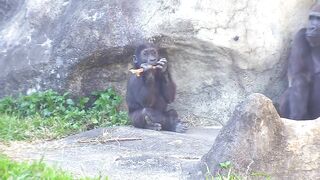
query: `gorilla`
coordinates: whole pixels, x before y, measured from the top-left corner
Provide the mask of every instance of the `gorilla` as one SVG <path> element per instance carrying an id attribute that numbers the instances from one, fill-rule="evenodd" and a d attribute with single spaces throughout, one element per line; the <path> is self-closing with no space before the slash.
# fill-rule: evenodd
<path id="1" fill-rule="evenodd" d="M 288 64 L 288 71 L 287 71 L 289 83 L 289 88 L 285 91 L 280 100 L 280 106 L 279 108 L 281 117 L 298 120 L 314 119 L 320 117 L 320 4 L 316 4 L 311 9 L 309 15 L 308 27 L 300 29 L 294 38 Z"/>
<path id="2" fill-rule="evenodd" d="M 127 84 L 126 100 L 129 112 L 129 118 L 135 127 L 155 130 L 159 131 L 162 130 L 178 132 L 184 132 L 188 129 L 180 120 L 176 111 L 172 109 L 167 111 L 168 104 L 173 102 L 175 98 L 176 86 L 171 77 L 171 75 L 168 69 L 168 61 L 164 58 L 160 58 L 159 49 L 154 44 L 146 43 L 137 47 L 133 60 L 134 69 L 139 70 L 137 74 L 132 74 Z"/>

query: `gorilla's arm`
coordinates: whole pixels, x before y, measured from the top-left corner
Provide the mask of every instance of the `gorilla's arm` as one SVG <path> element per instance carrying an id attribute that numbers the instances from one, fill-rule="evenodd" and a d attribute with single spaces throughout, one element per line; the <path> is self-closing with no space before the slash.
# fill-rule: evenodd
<path id="1" fill-rule="evenodd" d="M 170 103 L 174 101 L 176 92 L 176 86 L 171 77 L 170 73 L 167 71 L 162 74 L 161 87 L 161 91 L 164 98 L 167 103 Z"/>
<path id="2" fill-rule="evenodd" d="M 302 28 L 296 35 L 293 41 L 292 47 L 289 58 L 288 76 L 289 84 L 290 87 L 293 80 L 296 76 L 309 76 L 309 71 L 308 67 L 311 62 L 307 62 L 308 58 L 309 57 L 311 53 L 309 44 L 306 39 L 305 37 L 305 33 L 306 29 Z"/>

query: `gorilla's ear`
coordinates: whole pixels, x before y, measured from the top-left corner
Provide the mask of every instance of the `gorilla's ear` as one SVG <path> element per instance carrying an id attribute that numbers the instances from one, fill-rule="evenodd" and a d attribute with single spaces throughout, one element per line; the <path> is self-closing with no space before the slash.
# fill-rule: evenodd
<path id="1" fill-rule="evenodd" d="M 137 55 L 133 55 L 132 60 L 132 61 L 135 66 L 138 62 L 138 60 L 136 56 Z"/>

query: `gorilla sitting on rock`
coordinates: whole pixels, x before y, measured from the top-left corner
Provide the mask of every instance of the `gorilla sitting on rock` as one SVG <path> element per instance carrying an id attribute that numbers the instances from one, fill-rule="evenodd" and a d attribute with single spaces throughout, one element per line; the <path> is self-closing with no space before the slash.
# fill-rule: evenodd
<path id="1" fill-rule="evenodd" d="M 311 9 L 309 16 L 309 22 L 307 27 L 300 30 L 296 35 L 293 42 L 291 53 L 289 59 L 288 75 L 289 87 L 282 96 L 280 100 L 280 115 L 286 118 L 298 120 L 314 119 L 320 117 L 320 4 L 316 4 Z"/>
<path id="2" fill-rule="evenodd" d="M 158 48 L 152 44 L 141 44 L 136 50 L 133 60 L 134 68 L 133 72 L 137 74 L 132 74 L 128 82 L 126 100 L 129 112 L 129 117 L 132 123 L 135 127 L 156 130 L 164 130 L 178 132 L 183 132 L 187 129 L 185 125 L 181 123 L 175 110 L 167 110 L 168 104 L 174 101 L 176 90 L 176 86 L 171 77 L 171 75 L 168 69 L 168 64 L 166 59 L 160 57 Z"/>

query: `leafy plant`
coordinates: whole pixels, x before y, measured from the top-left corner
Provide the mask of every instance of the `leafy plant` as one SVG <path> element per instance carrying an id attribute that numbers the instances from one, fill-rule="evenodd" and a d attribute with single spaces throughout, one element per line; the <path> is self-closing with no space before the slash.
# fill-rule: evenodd
<path id="1" fill-rule="evenodd" d="M 121 106 L 122 98 L 113 89 L 109 88 L 104 91 L 95 92 L 90 96 L 95 99 L 93 103 L 89 105 L 89 97 L 81 97 L 77 99 L 72 99 L 69 95 L 69 93 L 60 94 L 54 91 L 50 90 L 34 93 L 30 95 L 21 95 L 16 98 L 10 97 L 6 97 L 0 100 L 0 139 L 7 140 L 20 140 L 38 138 L 55 138 L 84 130 L 102 126 L 123 125 L 128 124 L 128 117 L 126 112 L 120 111 L 119 107 Z"/>
<path id="2" fill-rule="evenodd" d="M 223 162 L 218 165 L 223 169 L 230 169 L 231 167 L 231 162 L 229 161 L 225 161 L 227 162 Z"/>
<path id="3" fill-rule="evenodd" d="M 95 103 L 94 101 L 91 113 L 94 115 L 91 117 L 95 117 L 95 122 L 99 123 L 107 122 L 107 125 L 127 125 L 128 123 L 127 113 L 123 112 L 124 111 L 119 111 L 119 105 L 121 104 L 122 100 L 121 96 L 118 96 L 114 90 L 112 89 L 108 89 L 105 91 L 94 92 L 93 94 L 96 98 Z M 110 121 L 104 121 L 106 117 Z"/>
<path id="4" fill-rule="evenodd" d="M 0 113 L 10 113 L 14 111 L 15 107 L 15 102 L 13 98 L 11 97 L 6 97 L 2 99 L 0 99 Z"/>
<path id="5" fill-rule="evenodd" d="M 219 163 L 220 170 L 219 171 L 215 176 L 211 174 L 209 169 L 207 169 L 206 180 L 242 180 L 243 178 L 239 175 L 233 172 L 232 167 L 232 165 L 230 161 L 225 161 L 227 162 L 223 162 Z"/>

